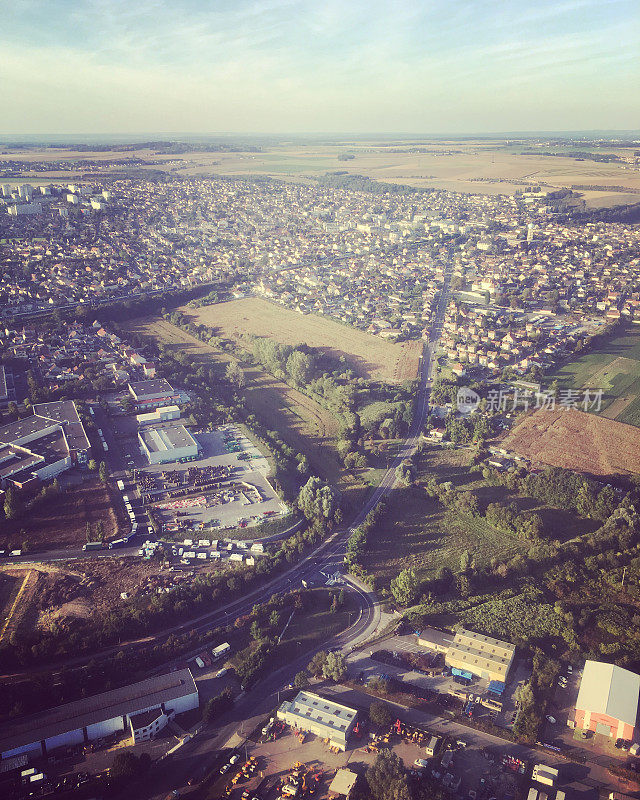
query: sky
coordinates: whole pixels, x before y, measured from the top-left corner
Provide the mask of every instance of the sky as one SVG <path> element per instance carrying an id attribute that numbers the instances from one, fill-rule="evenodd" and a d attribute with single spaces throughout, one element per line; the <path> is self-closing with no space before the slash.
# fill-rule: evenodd
<path id="1" fill-rule="evenodd" d="M 539 130 L 624 130 L 640 128 L 640 2 L 636 0 L 257 0 L 16 0 L 0 5 L 0 134 L 189 132 L 196 133 L 469 133 Z"/>

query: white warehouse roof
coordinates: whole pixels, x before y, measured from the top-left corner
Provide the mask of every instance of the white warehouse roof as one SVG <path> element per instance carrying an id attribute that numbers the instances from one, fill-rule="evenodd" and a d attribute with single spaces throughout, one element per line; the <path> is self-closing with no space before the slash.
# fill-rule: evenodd
<path id="1" fill-rule="evenodd" d="M 576 705 L 578 709 L 606 715 L 631 726 L 635 728 L 640 692 L 640 676 L 630 671 L 615 665 L 596 661 L 586 660 Z"/>

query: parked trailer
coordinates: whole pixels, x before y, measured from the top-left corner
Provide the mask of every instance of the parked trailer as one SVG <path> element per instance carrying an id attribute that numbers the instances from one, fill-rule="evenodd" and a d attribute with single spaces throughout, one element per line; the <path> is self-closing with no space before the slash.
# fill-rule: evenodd
<path id="1" fill-rule="evenodd" d="M 88 542 L 82 546 L 83 551 L 89 551 L 100 550 L 104 549 L 104 542 Z"/>
<path id="2" fill-rule="evenodd" d="M 212 655 L 214 659 L 220 658 L 227 654 L 231 652 L 231 647 L 229 643 L 225 642 L 212 649 Z"/>
<path id="3" fill-rule="evenodd" d="M 115 549 L 121 547 L 123 547 L 125 543 L 125 539 L 123 538 L 121 539 L 113 540 L 113 541 L 109 543 L 108 547 L 110 548 L 108 549 Z"/>

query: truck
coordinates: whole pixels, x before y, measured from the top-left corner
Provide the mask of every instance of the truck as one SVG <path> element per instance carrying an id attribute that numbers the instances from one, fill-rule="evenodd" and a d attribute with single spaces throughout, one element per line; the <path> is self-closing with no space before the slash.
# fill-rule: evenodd
<path id="1" fill-rule="evenodd" d="M 197 666 L 201 669 L 203 669 L 205 665 L 204 661 L 203 661 L 199 656 L 194 659 Z"/>
<path id="2" fill-rule="evenodd" d="M 88 542 L 82 546 L 83 551 L 87 551 L 102 550 L 104 546 L 103 542 L 100 541 L 96 542 Z"/>
<path id="3" fill-rule="evenodd" d="M 427 756 L 434 756 L 437 751 L 441 741 L 440 737 L 431 736 L 429 741 L 425 748 L 425 753 L 426 751 Z"/>
<path id="4" fill-rule="evenodd" d="M 125 543 L 125 539 L 118 539 L 110 542 L 108 546 L 109 550 L 114 549 L 121 547 L 123 547 Z"/>
<path id="5" fill-rule="evenodd" d="M 532 780 L 536 781 L 539 783 L 549 786 L 554 786 L 559 774 L 559 770 L 543 764 L 538 764 L 533 767 Z"/>
<path id="6" fill-rule="evenodd" d="M 229 643 L 225 642 L 212 649 L 212 655 L 214 659 L 218 659 L 226 655 L 231 652 L 231 647 Z"/>
<path id="7" fill-rule="evenodd" d="M 117 483 L 117 487 L 121 492 L 124 491 L 125 486 L 123 481 L 122 480 L 118 480 Z"/>

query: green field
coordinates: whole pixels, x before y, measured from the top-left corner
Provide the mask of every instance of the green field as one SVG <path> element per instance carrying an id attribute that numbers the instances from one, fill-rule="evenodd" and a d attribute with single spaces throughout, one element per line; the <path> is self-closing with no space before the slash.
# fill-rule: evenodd
<path id="1" fill-rule="evenodd" d="M 605 417 L 640 427 L 640 330 L 630 326 L 622 333 L 614 336 L 591 352 L 567 364 L 548 376 L 549 381 L 556 379 L 561 388 L 600 388 L 604 390 L 601 412 Z"/>
<path id="2" fill-rule="evenodd" d="M 514 503 L 521 512 L 537 512 L 543 520 L 547 538 L 564 542 L 595 530 L 600 524 L 563 510 L 542 505 L 535 499 L 511 494 L 505 487 L 488 485 L 478 473 L 471 473 L 467 465 L 470 451 L 466 449 L 452 450 L 435 447 L 426 451 L 422 459 L 418 485 L 400 492 L 388 502 L 388 510 L 382 521 L 370 535 L 368 551 L 363 560 L 363 566 L 385 586 L 404 568 L 412 567 L 421 578 L 431 578 L 443 566 L 458 572 L 460 568 L 460 555 L 467 549 L 479 568 L 487 564 L 495 557 L 502 560 L 530 550 L 532 542 L 522 540 L 490 525 L 483 519 L 460 514 L 443 506 L 435 499 L 428 497 L 422 485 L 433 474 L 438 482 L 451 481 L 456 487 L 474 490 L 483 506 L 491 502 Z"/>

